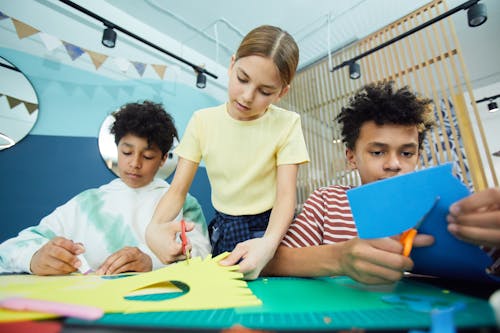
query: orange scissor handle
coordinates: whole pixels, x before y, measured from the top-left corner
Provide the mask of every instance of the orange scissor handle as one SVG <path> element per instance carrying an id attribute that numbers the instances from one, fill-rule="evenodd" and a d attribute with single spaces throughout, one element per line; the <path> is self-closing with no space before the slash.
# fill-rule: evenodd
<path id="1" fill-rule="evenodd" d="M 183 252 L 186 256 L 187 262 L 189 262 L 190 253 L 189 249 L 187 249 L 188 240 L 186 234 L 186 223 L 184 219 L 182 220 L 181 221 L 181 232 L 182 250 L 182 254 Z"/>
<path id="2" fill-rule="evenodd" d="M 416 229 L 413 228 L 408 230 L 403 233 L 400 239 L 400 242 L 403 246 L 403 255 L 408 257 L 412 249 L 414 239 L 417 233 Z"/>

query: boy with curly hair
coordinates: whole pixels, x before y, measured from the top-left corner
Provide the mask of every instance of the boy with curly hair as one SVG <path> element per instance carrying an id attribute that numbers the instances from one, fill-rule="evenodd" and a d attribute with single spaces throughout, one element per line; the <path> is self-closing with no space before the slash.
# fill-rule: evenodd
<path id="1" fill-rule="evenodd" d="M 315 190 L 306 201 L 301 212 L 291 224 L 274 257 L 266 267 L 264 275 L 322 276 L 345 275 L 363 283 L 372 284 L 385 284 L 399 280 L 405 271 L 411 270 L 413 266 L 412 259 L 402 255 L 402 246 L 398 240 L 392 238 L 370 239 L 359 239 L 346 193 L 350 186 L 332 185 Z M 349 166 L 358 171 L 362 184 L 414 171 L 417 165 L 422 144 L 426 131 L 433 126 L 431 100 L 418 97 L 406 87 L 397 90 L 392 81 L 363 86 L 351 99 L 349 105 L 343 108 L 336 119 L 342 126 L 342 137 L 346 147 L 346 156 Z M 430 236 L 418 235 L 415 241 L 415 246 L 430 245 L 433 240 Z"/>
<path id="2" fill-rule="evenodd" d="M 141 103 L 128 103 L 113 114 L 115 120 L 111 128 L 117 145 L 119 178 L 98 188 L 83 191 L 42 219 L 39 225 L 22 230 L 18 236 L 10 239 L 0 245 L 0 273 L 13 273 L 24 272 L 39 275 L 57 275 L 71 273 L 82 267 L 84 258 L 95 273 L 106 275 L 132 271 L 143 272 L 164 266 L 145 243 L 145 231 L 157 204 L 169 187 L 168 183 L 161 179 L 155 177 L 158 170 L 165 162 L 177 132 L 172 118 L 160 104 L 145 101 Z M 185 224 L 191 242 L 188 246 L 193 256 L 207 256 L 211 251 L 205 219 L 201 208 L 196 199 L 188 194 L 182 209 L 175 221 L 170 224 L 168 236 L 164 239 L 170 250 L 170 262 L 186 259 L 181 244 L 175 240 L 181 230 L 180 219 L 192 221 Z"/>

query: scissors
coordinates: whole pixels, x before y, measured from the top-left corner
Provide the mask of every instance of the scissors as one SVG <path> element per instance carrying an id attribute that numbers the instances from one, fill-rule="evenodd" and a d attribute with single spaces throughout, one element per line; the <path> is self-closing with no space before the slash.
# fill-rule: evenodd
<path id="1" fill-rule="evenodd" d="M 190 251 L 187 247 L 188 241 L 186 234 L 186 223 L 184 219 L 182 220 L 181 221 L 181 234 L 182 248 L 182 252 L 185 253 L 186 257 L 187 263 L 189 263 L 190 255 Z"/>
<path id="2" fill-rule="evenodd" d="M 414 240 L 417 234 L 418 229 L 419 229 L 429 214 L 433 209 L 436 205 L 440 198 L 436 197 L 435 201 L 431 207 L 427 212 L 419 221 L 414 227 L 409 229 L 404 232 L 400 238 L 400 242 L 403 246 L 403 255 L 407 257 L 408 257 L 412 249 Z"/>

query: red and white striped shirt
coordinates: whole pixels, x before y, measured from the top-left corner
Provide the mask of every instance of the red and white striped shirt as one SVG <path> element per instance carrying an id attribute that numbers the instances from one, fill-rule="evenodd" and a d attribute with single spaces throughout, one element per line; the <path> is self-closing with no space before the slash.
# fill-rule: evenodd
<path id="1" fill-rule="evenodd" d="M 301 212 L 294 220 L 291 224 L 281 244 L 293 248 L 338 243 L 357 237 L 357 230 L 352 215 L 346 192 L 353 187 L 337 185 L 331 185 L 331 186 L 319 188 L 312 193 L 306 201 Z M 485 248 L 484 250 L 492 257 L 494 263 L 490 268 L 493 275 L 500 276 L 500 249 L 496 248 L 492 249 Z"/>
<path id="2" fill-rule="evenodd" d="M 339 243 L 357 237 L 357 230 L 353 220 L 352 214 L 346 193 L 351 187 L 336 185 L 319 188 L 312 193 L 306 201 L 300 214 L 294 220 L 290 226 L 287 233 L 282 241 L 282 244 L 289 247 L 302 247 L 326 244 Z"/>

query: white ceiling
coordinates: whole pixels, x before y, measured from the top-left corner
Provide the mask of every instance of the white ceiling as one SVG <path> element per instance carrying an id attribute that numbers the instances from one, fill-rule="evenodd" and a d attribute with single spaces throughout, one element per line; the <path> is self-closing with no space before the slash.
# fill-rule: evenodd
<path id="1" fill-rule="evenodd" d="M 105 0 L 110 4 L 144 22 L 158 31 L 171 36 L 184 45 L 197 51 L 224 66 L 228 64 L 230 57 L 235 51 L 244 35 L 257 26 L 264 24 L 276 25 L 288 31 L 298 42 L 301 54 L 299 68 L 325 57 L 329 51 L 336 50 L 381 28 L 429 2 L 428 0 L 401 1 L 395 0 L 317 0 L 313 1 L 299 0 L 255 0 L 251 1 L 219 0 L 206 1 L 198 0 Z"/>
<path id="2" fill-rule="evenodd" d="M 299 44 L 300 54 L 299 70 L 356 40 L 361 39 L 426 4 L 429 0 L 255 0 L 248 1 L 232 0 L 71 0 L 75 3 L 156 45 L 196 65 L 205 66 L 206 70 L 218 76 L 217 80 L 209 78 L 208 90 L 212 84 L 223 90 L 227 81 L 226 72 L 230 57 L 235 51 L 244 35 L 257 26 L 264 24 L 277 25 L 290 32 Z M 147 63 L 166 63 L 172 69 L 176 67 L 188 72 L 192 83 L 192 71 L 190 67 L 118 31 L 118 38 L 115 49 L 104 48 L 100 43 L 103 25 L 100 21 L 76 10 L 59 0 L 18 0 L 1 4 L 7 14 L 25 22 L 29 22 L 36 28 L 87 49 L 102 52 L 112 57 L 125 57 L 129 59 L 140 59 Z M 451 15 L 464 49 L 464 57 L 471 74 L 470 78 L 475 88 L 500 81 L 500 66 L 496 60 L 500 49 L 500 43 L 491 43 L 500 30 L 500 0 L 481 0 L 488 8 L 489 21 L 477 28 L 468 28 L 465 10 Z M 445 0 L 449 8 L 454 8 L 467 0 Z M 40 54 L 40 49 L 32 49 L 32 54 Z M 13 28 L 10 33 L 15 36 Z"/>
<path id="3" fill-rule="evenodd" d="M 329 52 L 333 52 L 384 27 L 430 2 L 429 0 L 308 0 L 254 0 L 250 1 L 232 0 L 104 0 L 109 8 L 100 15 L 115 17 L 117 12 L 132 17 L 159 34 L 172 37 L 181 47 L 181 51 L 172 44 L 160 42 L 160 46 L 197 64 L 205 65 L 208 71 L 216 71 L 221 78 L 218 82 L 224 84 L 224 75 L 231 56 L 236 50 L 243 36 L 256 27 L 263 24 L 276 25 L 288 31 L 297 41 L 300 51 L 299 69 L 326 57 Z M 464 49 L 466 65 L 471 69 L 471 80 L 477 88 L 500 81 L 500 65 L 496 62 L 499 46 L 489 52 L 487 48 L 491 37 L 495 38 L 500 28 L 500 0 L 480 0 L 487 6 L 489 18 L 487 22 L 478 28 L 468 28 L 466 11 L 459 11 L 451 16 Z M 446 0 L 449 10 L 466 2 L 466 0 Z M 186 57 L 184 49 L 195 50 L 201 57 Z M 96 0 L 73 0 L 85 7 L 86 3 L 90 6 Z M 154 35 L 143 29 L 141 37 L 154 39 Z M 119 34 L 118 38 L 126 39 Z"/>

